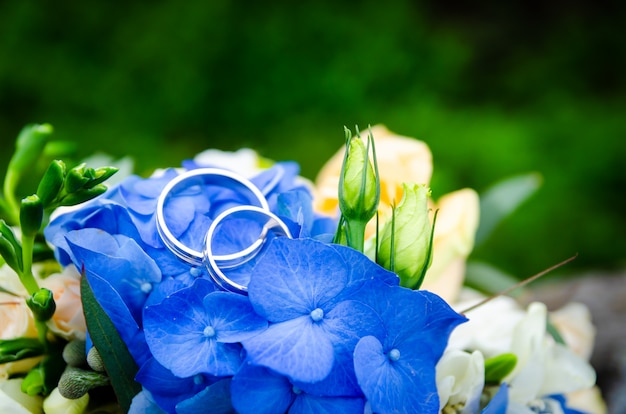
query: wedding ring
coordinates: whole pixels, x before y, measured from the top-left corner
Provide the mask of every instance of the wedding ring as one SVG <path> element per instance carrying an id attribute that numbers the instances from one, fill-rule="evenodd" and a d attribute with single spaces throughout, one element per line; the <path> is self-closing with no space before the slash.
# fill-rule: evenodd
<path id="1" fill-rule="evenodd" d="M 268 210 L 253 206 L 237 206 L 222 212 L 211 224 L 205 238 L 204 260 L 209 274 L 216 284 L 228 291 L 247 295 L 247 287 L 250 273 L 245 270 L 235 279 L 226 275 L 221 269 L 233 271 L 241 267 L 259 255 L 267 242 L 273 236 L 284 236 L 292 238 L 290 230 L 282 220 Z M 227 219 L 234 220 L 242 220 L 250 224 L 242 228 L 242 222 L 237 221 L 234 228 L 239 229 L 238 235 L 242 235 L 247 232 L 240 230 L 244 228 L 251 230 L 256 224 L 258 227 L 258 235 L 252 233 L 255 238 L 254 242 L 250 243 L 248 248 L 238 251 L 234 254 L 213 255 L 214 248 L 213 243 L 221 227 L 227 225 Z M 250 240 L 243 240 L 243 244 L 248 244 Z M 230 235 L 227 230 L 226 236 Z"/>
<path id="2" fill-rule="evenodd" d="M 177 187 L 183 185 L 182 189 L 188 189 L 192 185 L 215 185 L 230 189 L 241 187 L 244 191 L 238 193 L 247 199 L 251 206 L 270 214 L 268 202 L 262 192 L 249 180 L 233 172 L 218 168 L 199 168 L 182 173 L 173 179 L 164 187 L 157 201 L 156 216 L 156 225 L 158 233 L 165 245 L 169 249 L 179 258 L 192 265 L 203 265 L 205 254 L 185 245 L 175 237 L 166 223 L 164 210 L 166 200 Z M 234 265 L 239 261 L 244 260 L 258 250 L 262 244 L 262 240 L 256 240 L 254 243 L 238 252 L 234 252 L 224 256 L 217 255 L 212 257 L 213 262 L 220 263 L 226 267 Z M 202 181 L 200 183 L 194 182 L 194 178 Z M 222 213 L 219 217 L 223 216 L 230 209 Z"/>

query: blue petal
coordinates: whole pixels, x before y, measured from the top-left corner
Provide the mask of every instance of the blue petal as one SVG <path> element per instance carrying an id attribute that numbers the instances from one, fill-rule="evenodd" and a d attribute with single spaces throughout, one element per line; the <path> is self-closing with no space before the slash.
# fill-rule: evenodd
<path id="1" fill-rule="evenodd" d="M 242 295 L 224 292 L 214 292 L 207 295 L 204 299 L 203 304 L 206 311 L 209 316 L 209 322 L 216 332 L 216 339 L 220 342 L 229 343 L 240 342 L 257 334 L 267 328 L 267 321 L 259 315 L 255 313 L 247 297 Z"/>
<path id="2" fill-rule="evenodd" d="M 211 320 L 204 307 L 203 300 L 207 293 L 213 290 L 212 284 L 204 280 L 197 280 L 192 287 L 178 291 L 158 304 L 146 308 L 144 312 L 144 330 L 146 339 L 155 358 L 164 366 L 172 371 L 175 375 L 183 377 L 191 376 L 200 373 L 206 373 L 217 376 L 233 375 L 241 363 L 241 346 L 233 344 L 224 344 L 217 341 L 216 337 L 209 337 L 204 334 L 205 328 L 211 325 Z"/>
<path id="3" fill-rule="evenodd" d="M 333 397 L 321 397 L 303 393 L 298 396 L 289 410 L 289 414 L 335 414 L 339 413 L 346 414 L 362 414 L 364 411 L 364 406 L 365 402 L 363 398 Z"/>
<path id="4" fill-rule="evenodd" d="M 244 362 L 240 370 L 233 378 L 231 384 L 231 393 L 232 403 L 237 412 L 241 414 L 267 414 L 282 413 L 286 412 L 296 395 L 292 391 L 293 387 L 287 378 L 273 372 L 266 368 L 254 365 Z"/>
<path id="5" fill-rule="evenodd" d="M 243 342 L 248 357 L 253 363 L 267 367 L 279 373 L 287 376 L 294 381 L 311 382 L 320 381 L 330 374 L 334 361 L 334 354 L 333 347 L 328 335 L 318 323 L 313 322 L 310 316 L 306 315 L 295 319 L 270 325 L 267 330 Z"/>
<path id="6" fill-rule="evenodd" d="M 321 381 L 313 383 L 294 382 L 295 385 L 307 393 L 320 396 L 332 396 L 357 397 L 364 396 L 357 381 L 354 370 L 353 355 L 353 350 L 346 350 L 345 348 L 335 347 L 334 364 L 332 369 L 328 376 Z"/>
<path id="7" fill-rule="evenodd" d="M 310 237 L 314 221 L 314 215 L 312 203 L 312 197 L 309 192 L 301 190 L 292 190 L 278 195 L 277 200 L 276 214 L 282 217 L 283 216 L 298 224 L 300 228 L 299 237 Z"/>
<path id="8" fill-rule="evenodd" d="M 348 265 L 349 273 L 347 285 L 352 286 L 364 282 L 376 279 L 390 285 L 399 285 L 399 278 L 396 274 L 385 269 L 377 264 L 361 253 L 351 248 L 345 246 L 333 244 L 331 245 Z"/>
<path id="9" fill-rule="evenodd" d="M 498 391 L 489 403 L 481 412 L 481 414 L 505 414 L 507 410 L 508 404 L 508 386 L 506 383 L 502 383 Z"/>
<path id="10" fill-rule="evenodd" d="M 327 313 L 323 323 L 324 328 L 328 334 L 332 336 L 332 341 L 335 345 L 343 348 L 352 351 L 361 337 L 371 335 L 381 337 L 385 332 L 383 322 L 376 312 L 369 306 L 357 301 L 346 300 L 340 303 Z"/>
<path id="11" fill-rule="evenodd" d="M 135 395 L 135 396 L 132 400 L 131 405 L 129 409 L 128 414 L 167 414 L 167 412 L 160 408 L 151 398 L 148 391 L 144 390 Z"/>
<path id="12" fill-rule="evenodd" d="M 348 271 L 344 262 L 334 249 L 322 243 L 309 239 L 296 239 L 278 238 L 271 241 L 266 251 L 256 264 L 248 289 L 250 299 L 256 311 L 271 322 L 280 322 L 307 314 L 316 308 L 322 306 L 340 293 L 345 286 Z"/>
<path id="13" fill-rule="evenodd" d="M 124 302 L 113 286 L 100 276 L 92 272 L 86 271 L 85 275 L 96 298 L 115 326 L 124 342 L 126 343 L 129 351 L 140 367 L 150 355 L 143 333 Z"/>
<path id="14" fill-rule="evenodd" d="M 439 403 L 435 380 L 435 362 L 427 361 L 423 364 L 417 361 L 401 356 L 398 361 L 392 362 L 383 351 L 383 347 L 379 340 L 372 336 L 368 336 L 361 339 L 355 348 L 354 355 L 355 372 L 362 389 L 374 412 L 382 414 L 402 412 L 421 413 L 437 413 L 439 409 Z"/>
<path id="15" fill-rule="evenodd" d="M 199 375 L 183 378 L 175 376 L 172 372 L 158 363 L 155 358 L 151 357 L 141 366 L 135 379 L 142 384 L 143 387 L 150 392 L 151 399 L 168 412 L 173 412 L 176 405 L 181 401 L 191 397 L 217 380 L 212 377 Z"/>
<path id="16" fill-rule="evenodd" d="M 234 412 L 230 399 L 230 393 L 231 379 L 227 378 L 216 382 L 194 396 L 176 405 L 176 414 L 193 414 L 205 412 L 210 408 L 211 414 L 229 414 Z"/>

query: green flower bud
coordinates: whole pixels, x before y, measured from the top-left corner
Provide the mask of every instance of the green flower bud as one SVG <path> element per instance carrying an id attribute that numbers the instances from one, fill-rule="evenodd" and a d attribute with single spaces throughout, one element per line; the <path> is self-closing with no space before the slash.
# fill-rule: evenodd
<path id="1" fill-rule="evenodd" d="M 37 189 L 37 194 L 40 198 L 45 208 L 48 207 L 54 200 L 63 186 L 66 169 L 64 162 L 59 160 L 53 160 L 51 163 L 40 182 Z"/>
<path id="2" fill-rule="evenodd" d="M 38 232 L 41 227 L 43 218 L 43 203 L 37 194 L 34 194 L 21 200 L 20 215 L 20 223 L 22 234 L 28 237 L 34 237 Z"/>
<path id="3" fill-rule="evenodd" d="M 86 164 L 83 163 L 71 169 L 70 169 L 65 178 L 64 188 L 67 193 L 70 194 L 74 193 L 81 189 L 90 181 L 89 177 L 85 175 Z"/>
<path id="4" fill-rule="evenodd" d="M 30 297 L 26 300 L 27 304 L 32 311 L 36 320 L 44 322 L 49 320 L 53 315 L 56 310 L 56 304 L 54 300 L 53 293 L 49 289 L 41 288 Z"/>
<path id="5" fill-rule="evenodd" d="M 46 389 L 45 378 L 45 374 L 44 369 L 42 364 L 38 364 L 38 365 L 30 370 L 24 379 L 21 385 L 21 390 L 28 395 L 33 396 L 33 395 L 44 394 Z"/>
<path id="6" fill-rule="evenodd" d="M 369 158 L 369 147 L 372 142 L 371 135 L 368 139 L 368 145 L 366 146 L 360 137 L 351 137 L 350 131 L 346 129 L 346 152 L 340 177 L 339 190 L 339 204 L 341 212 L 347 221 L 358 221 L 366 223 L 373 217 L 377 210 L 379 201 L 380 190 L 378 181 L 372 165 Z"/>
<path id="7" fill-rule="evenodd" d="M 504 378 L 512 372 L 517 363 L 517 358 L 515 354 L 511 353 L 505 353 L 486 359 L 485 362 L 485 383 L 496 385 L 500 384 Z"/>
<path id="8" fill-rule="evenodd" d="M 117 173 L 119 169 L 115 167 L 103 167 L 96 169 L 91 169 L 90 179 L 89 183 L 84 188 L 92 188 L 99 184 L 100 184 L 107 180 L 116 173 Z"/>
<path id="9" fill-rule="evenodd" d="M 9 170 L 13 171 L 20 172 L 32 167 L 44 149 L 46 142 L 53 131 L 52 125 L 47 124 L 32 124 L 24 127 L 21 131 L 17 139 L 15 152 L 9 164 Z"/>
<path id="10" fill-rule="evenodd" d="M 27 358 L 41 355 L 44 351 L 44 347 L 38 339 L 32 338 L 18 338 L 12 339 L 0 340 L 0 364 L 8 362 L 12 362 Z"/>
<path id="11" fill-rule="evenodd" d="M 430 263 L 431 237 L 432 230 L 428 215 L 428 206 L 427 202 L 431 192 L 427 186 L 414 184 L 403 184 L 404 196 L 394 211 L 394 216 L 392 220 L 388 220 L 383 229 L 378 252 L 378 262 L 384 267 L 395 272 L 401 278 L 401 285 L 410 288 L 418 288 Z"/>
<path id="12" fill-rule="evenodd" d="M 15 241 L 8 237 L 2 232 L 0 232 L 0 255 L 9 266 L 17 273 L 21 273 L 22 269 L 22 260 L 21 247 Z M 3 225 L 5 223 L 2 221 Z"/>
<path id="13" fill-rule="evenodd" d="M 69 399 L 77 399 L 83 396 L 91 389 L 109 384 L 109 379 L 105 374 L 98 372 L 68 366 L 62 374 L 58 384 L 59 391 L 62 396 Z"/>
<path id="14" fill-rule="evenodd" d="M 87 189 L 83 189 L 74 193 L 66 195 L 59 203 L 60 206 L 71 206 L 79 204 L 92 199 L 106 192 L 107 188 L 104 184 L 99 184 L 91 188 Z"/>

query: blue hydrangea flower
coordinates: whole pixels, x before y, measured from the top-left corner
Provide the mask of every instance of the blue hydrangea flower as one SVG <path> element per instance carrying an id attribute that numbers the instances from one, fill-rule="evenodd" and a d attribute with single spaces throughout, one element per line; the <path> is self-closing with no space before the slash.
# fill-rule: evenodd
<path id="1" fill-rule="evenodd" d="M 311 239 L 292 240 L 284 238 L 279 238 L 272 241 L 263 256 L 256 264 L 248 288 L 249 297 L 255 311 L 270 322 L 269 329 L 243 342 L 249 359 L 252 363 L 264 366 L 288 377 L 293 381 L 311 383 L 324 380 L 331 372 L 336 361 L 336 349 L 351 348 L 361 336 L 372 334 L 383 334 L 380 318 L 372 308 L 358 301 L 349 299 L 348 290 L 365 289 L 360 283 L 349 283 L 350 266 L 333 247 Z M 367 257 L 360 255 L 361 261 L 370 261 Z"/>
<path id="2" fill-rule="evenodd" d="M 147 307 L 144 312 L 144 319 L 143 323 L 146 340 L 155 359 L 175 375 L 181 377 L 187 377 L 199 374 L 209 374 L 215 376 L 233 375 L 240 366 L 242 359 L 240 342 L 256 335 L 267 327 L 267 321 L 255 313 L 247 297 L 232 293 L 217 291 L 212 283 L 203 279 L 198 279 L 191 287 L 180 290 L 165 298 L 161 303 Z"/>
<path id="3" fill-rule="evenodd" d="M 451 331 L 467 319 L 452 310 L 445 301 L 432 293 L 424 291 L 414 291 L 400 287 L 376 290 L 376 301 L 371 303 L 381 315 L 385 329 L 384 337 L 369 335 L 360 339 L 354 350 L 354 365 L 357 379 L 374 412 L 382 414 L 386 413 L 405 412 L 436 413 L 439 409 L 439 399 L 436 387 L 435 374 L 435 367 L 445 348 Z"/>
<path id="4" fill-rule="evenodd" d="M 345 413 L 363 413 L 364 399 L 360 397 L 327 397 L 308 393 L 292 383 L 289 379 L 266 368 L 244 363 L 242 368 L 233 378 L 231 384 L 231 397 L 233 406 L 239 414 L 263 414 L 286 413 L 294 414 Z"/>

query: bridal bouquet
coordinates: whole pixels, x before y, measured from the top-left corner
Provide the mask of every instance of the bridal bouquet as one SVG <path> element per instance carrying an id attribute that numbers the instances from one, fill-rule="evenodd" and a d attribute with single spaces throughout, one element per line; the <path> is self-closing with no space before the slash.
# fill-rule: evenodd
<path id="1" fill-rule="evenodd" d="M 595 373 L 587 362 L 594 338 L 587 309 L 578 304 L 551 314 L 541 302 L 524 309 L 510 298 L 500 297 L 475 308 L 484 297 L 463 287 L 464 263 L 471 250 L 478 223 L 478 195 L 467 188 L 433 201 L 430 197 L 431 154 L 424 142 L 393 135 L 380 125 L 363 134 L 346 130 L 345 146 L 321 170 L 315 185 L 299 176 L 297 163 L 265 161 L 250 149 L 231 153 L 209 150 L 175 168 L 161 169 L 146 179 L 132 174 L 107 185 L 117 168 L 80 165 L 70 168 L 60 161 L 52 161 L 33 194 L 19 201 L 15 194 L 19 178 L 41 159 L 52 132 L 49 125 L 33 125 L 23 129 L 7 171 L 0 207 L 0 251 L 4 262 L 0 275 L 0 413 L 128 412 L 133 413 L 558 413 L 602 412 L 602 402 L 595 389 Z"/>

